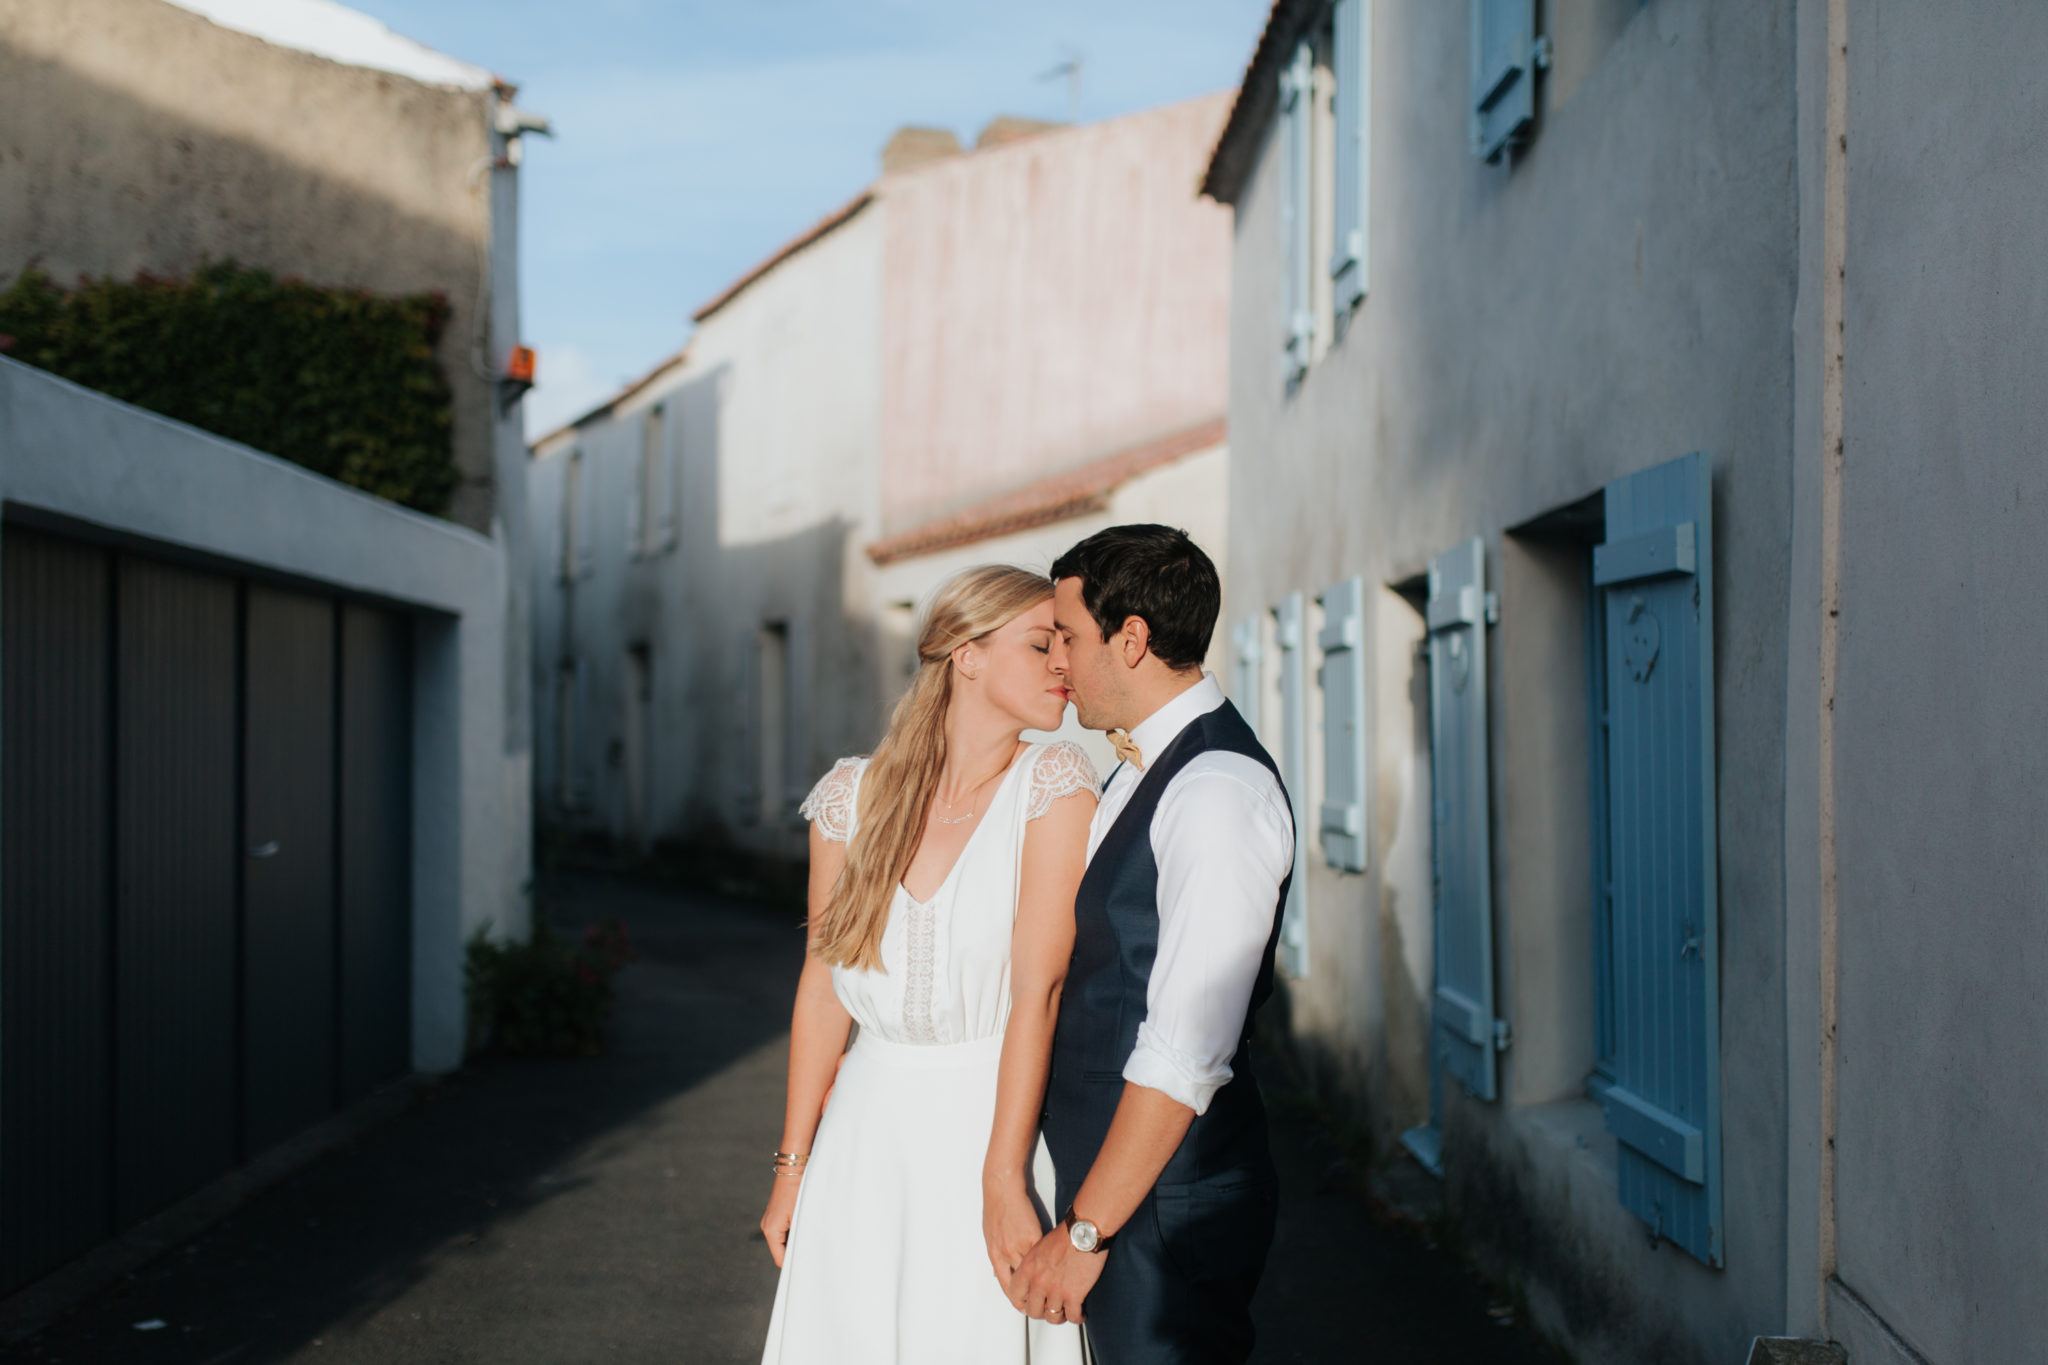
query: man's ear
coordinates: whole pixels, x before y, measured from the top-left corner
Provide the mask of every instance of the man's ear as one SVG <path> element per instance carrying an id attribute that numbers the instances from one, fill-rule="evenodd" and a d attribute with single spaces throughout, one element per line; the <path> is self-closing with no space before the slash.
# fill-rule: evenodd
<path id="1" fill-rule="evenodd" d="M 1122 661 L 1127 668 L 1136 668 L 1149 655 L 1149 626 L 1142 617 L 1133 615 L 1126 618 L 1116 638 L 1116 643 Z"/>

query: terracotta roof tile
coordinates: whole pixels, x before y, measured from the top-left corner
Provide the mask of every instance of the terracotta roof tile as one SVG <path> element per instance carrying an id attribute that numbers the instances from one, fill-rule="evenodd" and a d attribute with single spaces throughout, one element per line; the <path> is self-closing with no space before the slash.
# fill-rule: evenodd
<path id="1" fill-rule="evenodd" d="M 1314 15 L 1321 12 L 1322 0 L 1275 0 L 1198 191 L 1221 203 L 1234 204 L 1254 161 L 1258 139 L 1277 106 L 1279 74 L 1297 37 Z"/>

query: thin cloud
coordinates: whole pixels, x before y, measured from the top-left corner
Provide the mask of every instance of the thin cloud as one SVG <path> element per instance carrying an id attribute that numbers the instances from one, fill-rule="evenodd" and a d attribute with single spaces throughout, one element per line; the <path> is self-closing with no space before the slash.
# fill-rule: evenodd
<path id="1" fill-rule="evenodd" d="M 522 177 L 522 318 L 541 352 L 543 387 L 527 400 L 534 432 L 567 417 L 565 393 L 586 408 L 683 342 L 691 310 L 876 175 L 882 143 L 904 123 L 951 127 L 965 142 L 998 113 L 1064 120 L 1070 91 L 1043 73 L 1075 51 L 1083 57 L 1079 113 L 1088 122 L 1229 88 L 1240 78 L 1268 6 L 1265 0 L 1045 0 L 1031 6 L 960 4 L 955 0 L 754 0 L 746 5 L 627 0 L 351 0 L 398 32 L 519 82 L 521 103 L 552 117 L 558 138 L 530 141 Z"/>

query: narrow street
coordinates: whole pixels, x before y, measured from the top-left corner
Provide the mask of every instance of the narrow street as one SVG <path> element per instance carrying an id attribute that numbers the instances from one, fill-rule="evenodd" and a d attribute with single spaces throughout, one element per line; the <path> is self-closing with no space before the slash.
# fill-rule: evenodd
<path id="1" fill-rule="evenodd" d="M 603 1058 L 477 1065 L 434 1089 L 413 1109 L 314 1165 L 6 1356 L 32 1362 L 377 1362 L 753 1362 L 774 1296 L 775 1271 L 754 1230 L 779 1122 L 787 1008 L 799 960 L 789 913 L 603 877 L 574 875 L 549 883 L 551 918 L 569 928 L 615 913 L 625 918 L 643 957 L 622 974 L 612 1046 Z M 1334 1147 L 1285 1104 L 1275 1109 L 1284 1190 L 1280 1233 L 1260 1297 L 1258 1361 L 1529 1365 L 1553 1360 L 1481 1286 L 1403 1227 L 1376 1218 L 1334 1164 Z"/>

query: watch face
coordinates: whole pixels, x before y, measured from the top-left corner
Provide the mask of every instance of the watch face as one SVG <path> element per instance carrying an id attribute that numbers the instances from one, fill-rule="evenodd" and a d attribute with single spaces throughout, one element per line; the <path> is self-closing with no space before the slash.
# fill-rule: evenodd
<path id="1" fill-rule="evenodd" d="M 1090 1221 L 1077 1219 L 1070 1225 L 1070 1240 L 1076 1249 L 1083 1252 L 1093 1252 L 1099 1244 L 1099 1234 L 1095 1225 Z"/>

